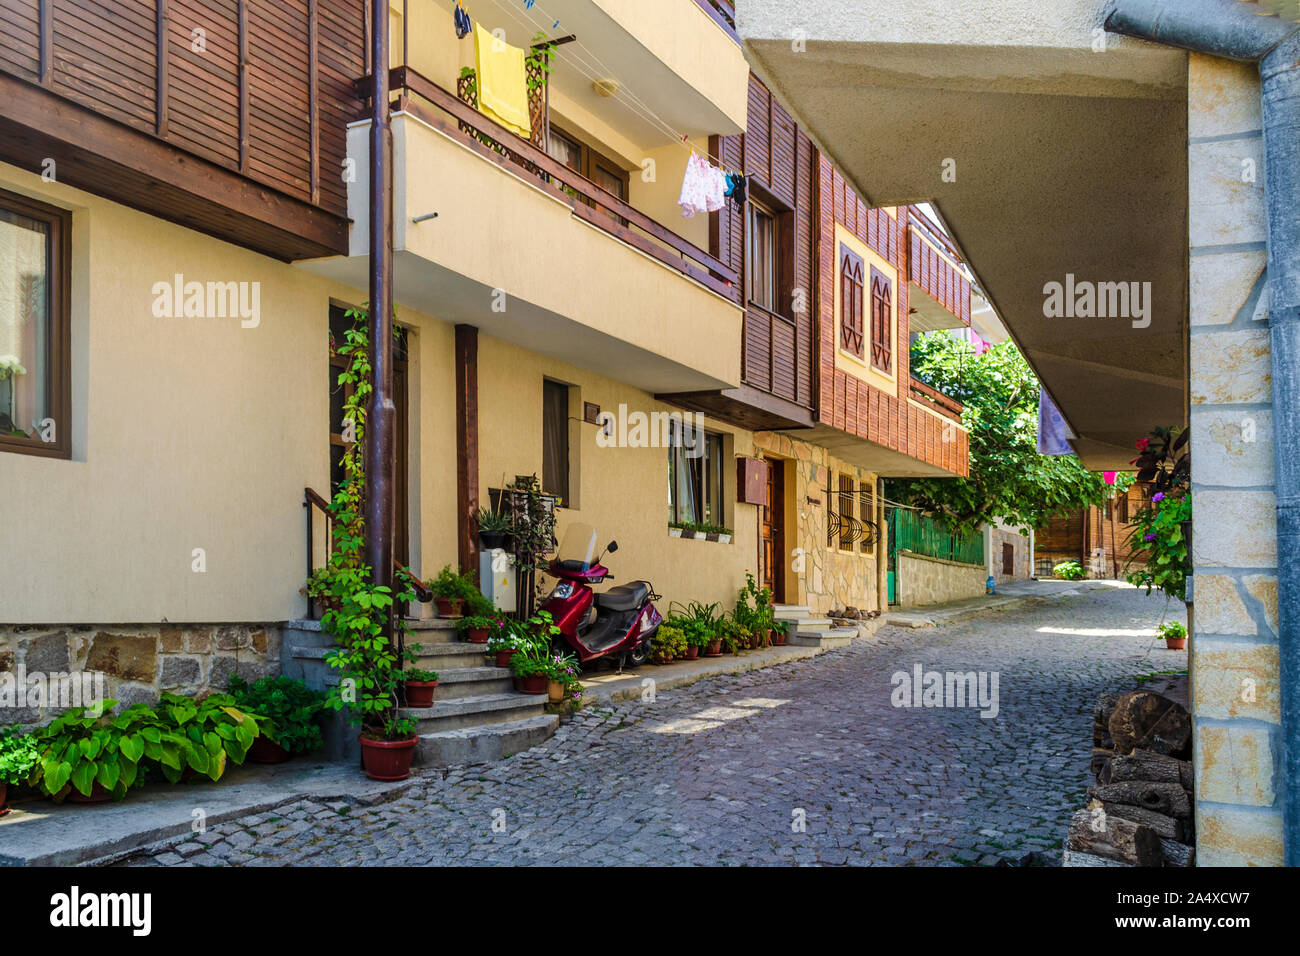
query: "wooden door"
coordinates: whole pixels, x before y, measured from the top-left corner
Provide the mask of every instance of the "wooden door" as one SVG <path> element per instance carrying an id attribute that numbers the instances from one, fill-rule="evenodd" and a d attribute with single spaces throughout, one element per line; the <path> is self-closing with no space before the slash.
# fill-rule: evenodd
<path id="1" fill-rule="evenodd" d="M 1014 546 L 1009 543 L 1002 543 L 1002 572 L 1004 576 L 1010 577 L 1014 577 L 1015 573 L 1015 565 Z"/>
<path id="2" fill-rule="evenodd" d="M 771 589 L 775 603 L 785 602 L 785 555 L 786 551 L 784 525 L 784 462 L 778 459 L 767 459 L 767 476 L 764 507 L 760 511 L 760 530 L 763 561 L 763 584 Z"/>

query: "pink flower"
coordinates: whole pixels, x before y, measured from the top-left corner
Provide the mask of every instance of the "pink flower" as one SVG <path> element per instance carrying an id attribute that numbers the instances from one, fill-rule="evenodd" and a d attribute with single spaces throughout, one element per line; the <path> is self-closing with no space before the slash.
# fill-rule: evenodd
<path id="1" fill-rule="evenodd" d="M 1146 451 L 1149 445 L 1150 439 L 1145 437 L 1137 440 L 1136 446 L 1139 451 Z"/>

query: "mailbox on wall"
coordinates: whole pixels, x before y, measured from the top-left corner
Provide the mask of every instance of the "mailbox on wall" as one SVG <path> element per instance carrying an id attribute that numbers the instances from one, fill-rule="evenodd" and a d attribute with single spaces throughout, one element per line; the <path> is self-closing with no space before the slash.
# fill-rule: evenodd
<path id="1" fill-rule="evenodd" d="M 738 502 L 763 506 L 766 501 L 766 486 L 768 475 L 768 462 L 762 459 L 741 457 L 737 462 L 738 466 L 737 485 Z"/>

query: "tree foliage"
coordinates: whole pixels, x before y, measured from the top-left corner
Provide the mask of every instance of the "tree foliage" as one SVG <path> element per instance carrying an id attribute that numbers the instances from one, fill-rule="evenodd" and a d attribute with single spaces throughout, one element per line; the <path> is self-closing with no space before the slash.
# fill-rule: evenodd
<path id="1" fill-rule="evenodd" d="M 912 375 L 964 404 L 962 423 L 970 432 L 969 477 L 891 480 L 890 495 L 934 515 L 954 532 L 971 531 L 996 518 L 1025 529 L 1040 527 L 1053 517 L 1102 502 L 1132 482 L 1123 475 L 1114 487 L 1106 484 L 1101 474 L 1087 471 L 1075 456 L 1041 456 L 1037 451 L 1037 427 L 1040 384 L 1023 356 L 1009 339 L 978 355 L 970 343 L 942 332 L 920 336 L 912 347 Z"/>

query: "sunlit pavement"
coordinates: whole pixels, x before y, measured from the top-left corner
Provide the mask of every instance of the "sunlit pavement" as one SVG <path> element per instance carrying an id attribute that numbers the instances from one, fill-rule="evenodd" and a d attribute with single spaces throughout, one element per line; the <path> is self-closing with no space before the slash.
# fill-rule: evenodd
<path id="1" fill-rule="evenodd" d="M 1108 588 L 1045 600 L 930 630 L 883 627 L 875 639 L 813 658 L 736 676 L 712 678 L 642 700 L 584 711 L 545 745 L 495 765 L 457 769 L 416 783 L 395 801 L 371 807 L 303 801 L 220 826 L 131 862 L 192 865 L 803 864 L 990 864 L 1056 860 L 1069 815 L 1082 805 L 1090 753 L 1092 707 L 1099 693 L 1132 688 L 1140 675 L 1186 667 L 1186 653 L 1168 651 L 1153 635 L 1161 616 L 1185 621 L 1183 607 L 1130 588 Z M 974 672 L 987 696 L 968 707 L 904 705 L 898 671 L 910 698 L 917 664 L 925 672 Z"/>

